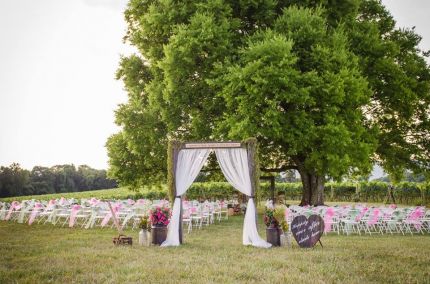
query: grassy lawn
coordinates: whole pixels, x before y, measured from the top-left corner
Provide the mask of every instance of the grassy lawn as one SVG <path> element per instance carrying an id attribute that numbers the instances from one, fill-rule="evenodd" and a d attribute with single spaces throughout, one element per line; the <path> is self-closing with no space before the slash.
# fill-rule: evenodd
<path id="1" fill-rule="evenodd" d="M 236 216 L 217 224 L 194 231 L 185 237 L 185 244 L 180 247 L 168 248 L 131 246 L 133 247 L 113 247 L 112 238 L 117 233 L 111 229 L 96 229 L 90 230 L 53 227 L 52 225 L 32 225 L 0 222 L 0 283 L 18 282 L 23 283 L 72 282 L 87 283 L 91 282 L 104 283 L 144 282 L 149 283 L 250 283 L 254 282 L 281 283 L 421 283 L 430 282 L 430 235 L 396 236 L 345 236 L 329 235 L 322 238 L 324 248 L 301 249 L 295 244 L 292 249 L 283 248 L 261 249 L 241 245 L 243 217 Z M 136 243 L 138 238 L 138 231 L 127 231 Z M 264 237 L 264 228 L 260 226 L 260 233 Z"/>
<path id="2" fill-rule="evenodd" d="M 80 199 L 84 198 L 88 199 L 93 197 L 100 199 L 124 199 L 128 196 L 132 196 L 136 194 L 136 192 L 132 191 L 125 187 L 121 187 L 119 188 L 98 190 L 94 190 L 78 192 L 57 193 L 51 194 L 38 195 L 20 196 L 14 197 L 0 198 L 0 201 L 8 202 L 17 201 L 36 199 L 37 200 L 45 200 L 58 199 L 62 197 L 67 198 L 73 198 Z"/>

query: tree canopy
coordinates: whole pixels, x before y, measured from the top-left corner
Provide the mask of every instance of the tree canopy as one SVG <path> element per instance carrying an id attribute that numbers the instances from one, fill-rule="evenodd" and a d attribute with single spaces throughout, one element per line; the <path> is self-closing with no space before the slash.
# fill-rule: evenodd
<path id="1" fill-rule="evenodd" d="M 304 188 L 302 204 L 323 204 L 324 181 L 328 178 L 338 179 L 353 173 L 368 173 L 375 161 L 392 175 L 403 173 L 406 168 L 415 171 L 429 171 L 429 156 L 430 69 L 425 60 L 427 54 L 418 48 L 420 37 L 411 29 L 400 29 L 395 26 L 395 21 L 380 1 L 373 0 L 243 1 L 222 0 L 208 1 L 175 1 L 171 0 L 151 1 L 131 0 L 125 13 L 128 29 L 124 39 L 138 48 L 138 53 L 121 59 L 116 78 L 123 80 L 130 99 L 116 111 L 116 122 L 123 130 L 109 138 L 107 145 L 110 162 L 109 174 L 122 184 L 136 187 L 165 181 L 167 139 L 194 140 L 219 140 L 242 139 L 253 136 L 259 140 L 262 167 L 266 169 L 295 169 L 299 171 Z"/>
<path id="2" fill-rule="evenodd" d="M 16 162 L 7 167 L 3 166 L 0 167 L 0 197 L 7 197 L 27 195 L 35 195 L 53 193 L 75 192 L 79 191 L 114 188 L 118 186 L 115 181 L 107 178 L 105 170 L 97 170 L 85 165 L 81 165 L 77 168 L 73 165 L 58 165 L 51 167 L 34 166 L 31 171 L 24 169 Z"/>

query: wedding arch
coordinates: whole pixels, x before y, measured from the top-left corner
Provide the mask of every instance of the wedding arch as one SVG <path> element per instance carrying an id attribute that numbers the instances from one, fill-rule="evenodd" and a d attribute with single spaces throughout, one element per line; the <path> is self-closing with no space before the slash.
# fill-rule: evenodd
<path id="1" fill-rule="evenodd" d="M 161 246 L 179 246 L 182 242 L 182 197 L 189 188 L 206 162 L 209 155 L 212 151 L 215 153 L 222 172 L 230 184 L 236 189 L 249 197 L 244 220 L 243 235 L 243 244 L 267 248 L 272 246 L 260 237 L 257 230 L 255 196 L 258 180 L 258 163 L 256 156 L 257 142 L 255 138 L 250 138 L 244 141 L 238 142 L 190 142 L 170 141 L 168 147 L 168 186 L 174 200 L 172 214 L 168 229 L 167 239 Z"/>

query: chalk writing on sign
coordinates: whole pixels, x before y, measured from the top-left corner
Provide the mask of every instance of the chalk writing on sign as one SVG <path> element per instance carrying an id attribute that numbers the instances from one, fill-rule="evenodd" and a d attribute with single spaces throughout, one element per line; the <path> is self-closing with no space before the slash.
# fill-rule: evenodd
<path id="1" fill-rule="evenodd" d="M 295 217 L 291 225 L 291 230 L 293 235 L 300 247 L 313 247 L 317 243 L 321 236 L 324 230 L 324 221 L 320 216 L 316 215 L 312 215 L 308 218 L 302 215 Z"/>

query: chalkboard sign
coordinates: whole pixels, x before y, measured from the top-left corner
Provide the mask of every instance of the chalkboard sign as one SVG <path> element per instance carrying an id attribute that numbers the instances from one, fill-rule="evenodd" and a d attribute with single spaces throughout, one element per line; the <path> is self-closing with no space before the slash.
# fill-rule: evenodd
<path id="1" fill-rule="evenodd" d="M 312 215 L 308 218 L 302 215 L 301 215 L 294 218 L 291 224 L 291 230 L 293 235 L 297 242 L 300 247 L 309 248 L 314 246 L 319 240 L 324 231 L 324 220 L 318 215 Z"/>

